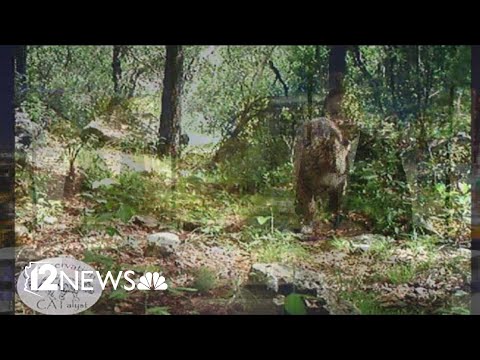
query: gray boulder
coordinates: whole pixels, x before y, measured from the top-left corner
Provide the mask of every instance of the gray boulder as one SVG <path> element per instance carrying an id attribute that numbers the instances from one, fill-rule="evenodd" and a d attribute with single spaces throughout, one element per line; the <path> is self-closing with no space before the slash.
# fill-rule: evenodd
<path id="1" fill-rule="evenodd" d="M 29 235 L 29 231 L 27 227 L 24 225 L 20 224 L 15 226 L 15 237 L 17 241 L 23 237 Z"/>
<path id="2" fill-rule="evenodd" d="M 157 219 L 151 216 L 134 215 L 130 220 L 130 222 L 134 224 L 151 228 L 156 228 L 159 224 L 159 223 Z"/>
<path id="3" fill-rule="evenodd" d="M 162 232 L 153 234 L 147 236 L 147 245 L 145 255 L 148 256 L 157 256 L 155 257 L 164 256 L 168 256 L 174 254 L 181 242 L 178 236 L 175 234 L 167 232 Z"/>
<path id="4" fill-rule="evenodd" d="M 269 264 L 261 263 L 257 263 L 252 266 L 249 281 L 249 285 L 264 287 L 276 293 L 287 294 L 294 292 L 298 293 L 309 294 L 316 296 L 320 295 L 324 289 L 323 285 L 324 281 L 322 274 L 314 271 L 303 269 L 297 269 L 286 265 L 275 263 Z"/>
<path id="5" fill-rule="evenodd" d="M 26 149 L 30 147 L 33 142 L 39 139 L 42 131 L 42 127 L 36 123 L 31 120 L 27 113 L 16 109 L 15 116 L 15 137 L 16 149 L 21 151 Z"/>
<path id="6" fill-rule="evenodd" d="M 141 242 L 135 238 L 131 236 L 126 237 L 128 238 L 122 240 L 122 247 L 124 247 L 139 251 L 141 251 Z"/>
<path id="7" fill-rule="evenodd" d="M 113 129 L 108 128 L 103 122 L 95 120 L 91 122 L 86 126 L 82 129 L 81 136 L 82 139 L 85 140 L 91 137 L 97 138 L 101 143 L 114 142 L 121 140 L 122 136 L 120 132 Z"/>
<path id="8" fill-rule="evenodd" d="M 356 236 L 349 239 L 351 243 L 353 248 L 356 250 L 364 251 L 365 252 L 370 250 L 372 244 L 376 242 L 391 242 L 395 241 L 391 238 L 378 234 L 361 234 L 363 235 Z"/>

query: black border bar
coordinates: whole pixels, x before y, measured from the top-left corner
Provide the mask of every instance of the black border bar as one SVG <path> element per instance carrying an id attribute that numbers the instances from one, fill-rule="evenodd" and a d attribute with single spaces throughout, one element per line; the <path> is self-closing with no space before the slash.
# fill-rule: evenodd
<path id="1" fill-rule="evenodd" d="M 14 251 L 15 241 L 14 223 L 15 219 L 14 180 L 15 175 L 14 156 L 14 141 L 15 137 L 14 122 L 14 56 L 15 46 L 0 46 L 0 314 L 14 314 L 15 279 L 14 275 L 15 263 L 15 255 Z"/>

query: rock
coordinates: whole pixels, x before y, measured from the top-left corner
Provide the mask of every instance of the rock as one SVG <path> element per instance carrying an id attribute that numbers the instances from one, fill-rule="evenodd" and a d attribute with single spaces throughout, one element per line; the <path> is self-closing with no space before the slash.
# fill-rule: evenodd
<path id="1" fill-rule="evenodd" d="M 319 314 L 323 315 L 328 314 L 357 314 L 359 313 L 350 302 L 339 299 L 335 292 L 330 290 L 326 285 L 323 274 L 318 272 L 305 269 L 300 269 L 281 264 L 275 263 L 268 264 L 262 263 L 257 263 L 252 266 L 249 279 L 245 287 L 255 296 L 256 301 L 272 303 L 277 309 L 283 309 L 285 302 L 285 297 L 293 293 L 307 295 L 305 298 L 309 301 L 308 314 Z"/>
<path id="2" fill-rule="evenodd" d="M 371 244 L 376 241 L 387 241 L 392 243 L 393 239 L 380 234 L 364 234 L 350 238 L 351 242 L 358 243 Z"/>
<path id="3" fill-rule="evenodd" d="M 157 219 L 151 216 L 146 215 L 148 216 L 135 215 L 129 220 L 134 224 L 151 228 L 158 227 L 159 223 Z"/>
<path id="4" fill-rule="evenodd" d="M 257 263 L 252 266 L 249 284 L 255 286 L 263 286 L 274 292 L 286 295 L 294 292 L 299 293 L 310 294 L 315 296 L 320 295 L 323 290 L 323 277 L 320 273 L 304 269 L 295 269 L 286 265 L 275 263 L 269 264 Z"/>
<path id="5" fill-rule="evenodd" d="M 300 233 L 305 236 L 311 236 L 313 233 L 313 227 L 308 225 L 303 225 L 301 228 Z"/>
<path id="6" fill-rule="evenodd" d="M 141 160 L 139 161 L 132 158 L 128 156 L 122 156 L 121 161 L 120 159 L 121 166 L 127 168 L 132 171 L 140 173 L 147 174 L 151 172 L 152 168 L 147 165 L 147 163 L 146 163 Z"/>
<path id="7" fill-rule="evenodd" d="M 137 250 L 141 249 L 140 242 L 140 241 L 135 238 L 131 236 L 128 236 L 123 242 L 123 246 L 126 247 L 133 248 L 131 249 Z"/>
<path id="8" fill-rule="evenodd" d="M 66 231 L 68 228 L 69 227 L 65 224 L 59 224 L 57 227 L 57 231 Z"/>
<path id="9" fill-rule="evenodd" d="M 43 219 L 44 223 L 51 225 L 55 224 L 58 220 L 56 217 L 51 216 L 47 216 Z"/>
<path id="10" fill-rule="evenodd" d="M 152 234 L 147 237 L 147 241 L 146 256 L 167 256 L 173 254 L 179 246 L 181 242 L 179 238 L 176 234 L 165 232 L 158 233 Z"/>
<path id="11" fill-rule="evenodd" d="M 393 239 L 379 234 L 364 234 L 350 238 L 349 239 L 350 243 L 351 241 L 352 246 L 355 250 L 359 250 L 365 252 L 369 251 L 371 249 L 371 245 L 375 242 L 390 242 L 394 241 Z"/>
<path id="12" fill-rule="evenodd" d="M 20 151 L 25 150 L 30 147 L 31 143 L 38 139 L 42 131 L 42 127 L 36 123 L 31 120 L 27 113 L 17 110 L 16 109 L 15 116 L 15 137 L 16 149 Z"/>
<path id="13" fill-rule="evenodd" d="M 285 296 L 283 295 L 278 295 L 272 299 L 273 302 L 276 306 L 283 307 L 285 303 Z"/>
<path id="14" fill-rule="evenodd" d="M 272 300 L 272 301 L 274 305 L 282 310 L 284 309 L 285 305 L 285 295 L 276 295 Z"/>
<path id="15" fill-rule="evenodd" d="M 209 249 L 209 253 L 213 255 L 225 255 L 225 253 L 226 253 L 224 249 L 220 247 L 215 246 Z"/>
<path id="16" fill-rule="evenodd" d="M 428 293 L 427 289 L 426 289 L 422 287 L 417 287 L 416 289 L 415 287 L 415 292 L 422 297 L 424 297 L 428 295 Z"/>
<path id="17" fill-rule="evenodd" d="M 112 129 L 108 128 L 105 124 L 99 121 L 92 121 L 86 126 L 82 129 L 81 138 L 85 140 L 90 137 L 96 137 L 102 143 L 110 142 L 114 142 L 118 141 L 123 137 L 121 133 Z"/>
<path id="18" fill-rule="evenodd" d="M 458 297 L 463 297 L 467 295 L 469 295 L 469 293 L 465 291 L 461 290 L 458 290 L 453 294 Z"/>
<path id="19" fill-rule="evenodd" d="M 108 187 L 115 184 L 119 184 L 117 183 L 119 182 L 114 179 L 109 178 L 105 178 L 103 179 L 98 181 L 94 181 L 92 184 L 92 189 L 94 189 L 94 190 L 102 186 Z"/>
<path id="20" fill-rule="evenodd" d="M 27 227 L 24 225 L 19 224 L 21 225 L 15 225 L 15 236 L 16 240 L 20 240 L 19 239 L 29 235 L 29 231 Z"/>
<path id="21" fill-rule="evenodd" d="M 369 244 L 359 244 L 356 248 L 361 250 L 365 252 L 369 251 L 370 250 L 370 246 L 372 245 Z"/>

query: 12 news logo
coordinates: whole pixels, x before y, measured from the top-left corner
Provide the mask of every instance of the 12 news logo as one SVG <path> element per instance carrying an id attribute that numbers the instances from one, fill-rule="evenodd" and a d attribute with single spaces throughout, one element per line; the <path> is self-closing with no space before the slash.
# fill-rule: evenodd
<path id="1" fill-rule="evenodd" d="M 141 276 L 138 284 L 130 277 L 136 274 L 133 270 L 124 271 L 119 271 L 116 278 L 112 274 L 109 270 L 103 279 L 100 272 L 88 270 L 80 271 L 75 271 L 73 277 L 68 275 L 63 271 L 59 270 L 52 264 L 45 263 L 40 266 L 35 266 L 30 273 L 29 289 L 25 288 L 25 291 L 33 293 L 37 291 L 62 291 L 72 289 L 79 291 L 94 291 L 92 284 L 94 280 L 93 274 L 95 275 L 103 291 L 109 281 L 112 285 L 113 289 L 116 290 L 122 278 L 130 285 L 123 285 L 124 291 L 131 291 L 135 289 L 142 290 L 167 290 L 168 286 L 164 277 L 157 272 L 148 272 Z M 39 275 L 49 275 L 43 278 L 39 285 Z M 36 263 L 30 263 L 30 266 Z"/>
<path id="2" fill-rule="evenodd" d="M 168 286 L 163 276 L 157 272 L 147 272 L 135 282 L 135 272 L 131 270 L 119 272 L 114 276 L 110 270 L 103 276 L 88 264 L 70 257 L 58 257 L 30 263 L 19 275 L 16 286 L 18 294 L 23 303 L 35 311 L 50 315 L 67 315 L 82 312 L 93 306 L 100 298 L 108 283 L 112 285 L 114 291 L 118 289 L 128 292 L 135 290 L 145 291 L 152 290 L 167 290 Z"/>

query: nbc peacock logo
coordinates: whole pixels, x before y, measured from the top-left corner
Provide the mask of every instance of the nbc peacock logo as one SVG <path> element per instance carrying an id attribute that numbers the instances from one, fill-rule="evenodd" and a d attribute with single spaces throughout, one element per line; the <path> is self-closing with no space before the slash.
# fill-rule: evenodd
<path id="1" fill-rule="evenodd" d="M 138 284 L 137 285 L 137 289 L 140 290 L 167 290 L 168 286 L 166 282 L 165 283 L 165 278 L 162 276 L 157 272 L 147 272 L 146 274 L 141 277 Z"/>

